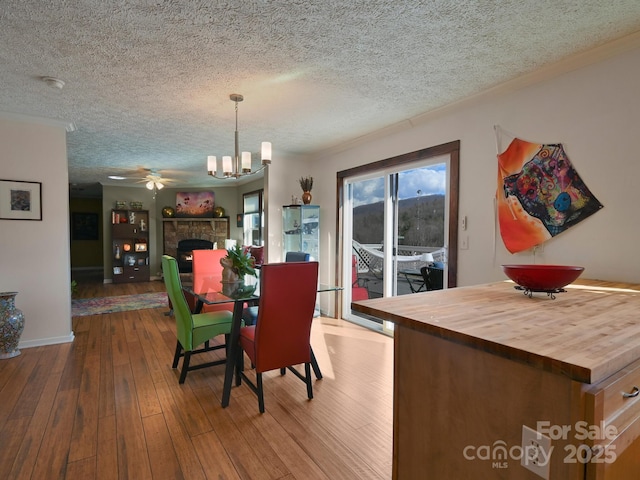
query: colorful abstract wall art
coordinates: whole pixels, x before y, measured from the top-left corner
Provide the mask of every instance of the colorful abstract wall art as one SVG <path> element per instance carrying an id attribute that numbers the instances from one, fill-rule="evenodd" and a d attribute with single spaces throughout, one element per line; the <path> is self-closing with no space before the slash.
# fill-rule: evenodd
<path id="1" fill-rule="evenodd" d="M 536 246 L 565 231 L 604 207 L 592 193 L 575 170 L 564 149 L 562 144 L 537 144 L 514 138 L 506 149 L 498 155 L 498 186 L 496 194 L 500 232 L 505 246 L 509 252 L 516 253 Z"/>

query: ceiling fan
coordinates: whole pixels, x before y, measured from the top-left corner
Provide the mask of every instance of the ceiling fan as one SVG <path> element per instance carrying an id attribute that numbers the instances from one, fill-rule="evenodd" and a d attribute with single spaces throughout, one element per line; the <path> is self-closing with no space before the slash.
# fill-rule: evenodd
<path id="1" fill-rule="evenodd" d="M 149 170 L 149 173 L 145 177 L 140 179 L 137 183 L 145 183 L 146 188 L 150 190 L 161 190 L 168 183 L 174 182 L 176 180 L 168 178 L 165 178 L 158 172 L 154 170 Z"/>
<path id="2" fill-rule="evenodd" d="M 164 177 L 158 170 L 143 167 L 139 167 L 135 170 L 131 170 L 120 174 L 110 175 L 109 178 L 113 180 L 134 180 L 138 183 L 144 183 L 149 190 L 159 190 L 165 187 L 169 183 L 177 181 L 176 179 Z"/>
<path id="3" fill-rule="evenodd" d="M 157 192 L 162 189 L 170 183 L 178 181 L 176 179 L 165 177 L 157 170 L 144 167 L 138 167 L 136 170 L 125 172 L 121 174 L 111 175 L 108 177 L 113 180 L 135 180 L 135 183 L 143 183 L 147 189 L 153 191 L 153 198 L 155 199 Z"/>

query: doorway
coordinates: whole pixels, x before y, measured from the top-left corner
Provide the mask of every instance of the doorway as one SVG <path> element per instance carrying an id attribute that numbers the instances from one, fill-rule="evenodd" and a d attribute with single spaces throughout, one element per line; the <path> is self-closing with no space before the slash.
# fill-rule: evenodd
<path id="1" fill-rule="evenodd" d="M 336 307 L 345 319 L 362 323 L 364 318 L 351 310 L 351 302 L 364 298 L 386 297 L 411 294 L 434 288 L 455 287 L 457 279 L 457 249 L 459 141 L 391 158 L 338 173 L 339 209 L 338 213 L 339 249 L 342 253 L 342 269 L 336 276 L 345 284 L 353 287 L 343 289 L 342 304 Z M 366 326 L 389 332 L 391 324 L 378 322 L 374 319 L 364 319 Z M 439 284 L 427 283 L 420 269 L 427 265 L 432 275 L 439 274 Z"/>

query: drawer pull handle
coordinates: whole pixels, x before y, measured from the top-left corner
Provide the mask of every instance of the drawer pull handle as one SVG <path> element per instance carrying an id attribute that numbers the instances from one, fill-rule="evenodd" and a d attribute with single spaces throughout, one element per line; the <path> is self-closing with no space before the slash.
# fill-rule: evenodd
<path id="1" fill-rule="evenodd" d="M 637 397 L 640 393 L 640 389 L 637 387 L 639 386 L 634 386 L 631 392 L 632 393 L 628 393 L 624 392 L 623 395 L 624 398 L 630 398 Z"/>

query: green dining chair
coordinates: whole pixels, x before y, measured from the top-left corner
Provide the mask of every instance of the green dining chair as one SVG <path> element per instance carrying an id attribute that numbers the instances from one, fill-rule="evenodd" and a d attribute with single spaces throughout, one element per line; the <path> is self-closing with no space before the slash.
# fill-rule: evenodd
<path id="1" fill-rule="evenodd" d="M 227 363 L 225 359 L 190 366 L 191 355 L 219 349 L 226 348 L 232 324 L 232 313 L 226 310 L 206 313 L 192 314 L 183 292 L 176 259 L 167 255 L 162 256 L 162 269 L 167 292 L 172 304 L 177 328 L 177 343 L 172 368 L 177 368 L 180 357 L 184 357 L 179 380 L 180 384 L 184 383 L 188 371 Z M 225 335 L 225 343 L 209 346 L 208 341 L 219 335 Z M 208 342 L 204 347 L 196 350 L 195 348 L 205 343 Z"/>

